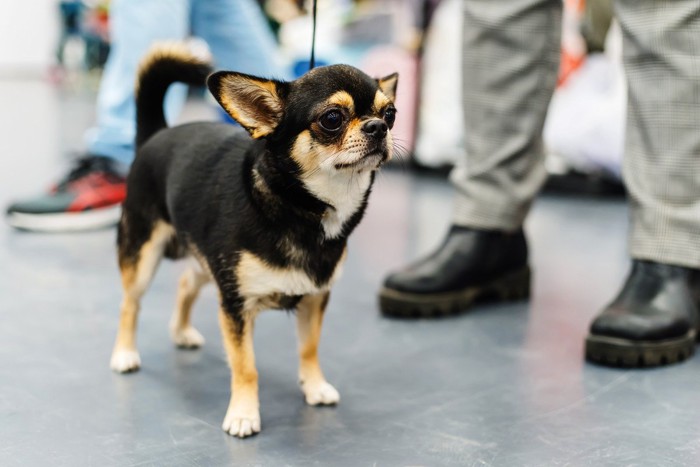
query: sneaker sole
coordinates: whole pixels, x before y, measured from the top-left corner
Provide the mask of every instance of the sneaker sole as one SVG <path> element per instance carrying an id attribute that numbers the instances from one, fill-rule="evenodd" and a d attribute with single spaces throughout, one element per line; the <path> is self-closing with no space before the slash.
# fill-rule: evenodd
<path id="1" fill-rule="evenodd" d="M 477 300 L 483 299 L 495 302 L 515 301 L 530 298 L 530 289 L 531 273 L 529 267 L 524 268 L 485 285 L 467 288 L 453 292 L 433 294 L 418 294 L 403 292 L 384 287 L 380 290 L 379 297 L 380 310 L 384 315 L 405 318 L 421 318 L 453 315 L 465 311 Z"/>
<path id="2" fill-rule="evenodd" d="M 73 232 L 99 229 L 113 226 L 117 224 L 121 215 L 121 205 L 111 207 L 74 213 L 35 214 L 19 213 L 15 212 L 7 214 L 6 220 L 9 225 L 20 230 L 24 230 L 42 232 Z"/>
<path id="3" fill-rule="evenodd" d="M 695 351 L 696 337 L 696 332 L 692 330 L 683 337 L 661 341 L 637 341 L 619 338 L 600 336 L 589 334 L 585 343 L 585 351 L 586 359 L 593 363 L 606 366 L 630 368 L 663 366 L 681 362 L 693 355 Z"/>

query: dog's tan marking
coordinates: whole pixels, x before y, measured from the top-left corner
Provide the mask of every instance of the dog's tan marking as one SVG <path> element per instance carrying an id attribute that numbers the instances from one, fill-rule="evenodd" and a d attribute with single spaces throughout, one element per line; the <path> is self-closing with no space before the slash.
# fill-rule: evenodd
<path id="1" fill-rule="evenodd" d="M 341 142 L 341 146 L 338 148 L 342 150 L 344 146 L 348 144 L 352 144 L 353 137 L 362 136 L 361 129 L 363 122 L 359 118 L 355 118 L 351 119 L 346 128 L 345 136 Z"/>
<path id="2" fill-rule="evenodd" d="M 328 291 L 320 294 L 304 296 L 297 306 L 297 329 L 299 344 L 299 383 L 308 405 L 335 404 L 339 402 L 340 396 L 337 390 L 330 384 L 325 379 L 318 360 L 318 349 L 324 312 L 328 302 L 329 296 Z"/>
<path id="3" fill-rule="evenodd" d="M 253 337 L 254 315 L 244 313 L 244 320 L 242 329 L 238 328 L 233 318 L 222 309 L 220 309 L 219 316 L 228 363 L 232 371 L 231 382 L 231 396 L 229 406 L 222 425 L 223 430 L 232 435 L 243 438 L 259 432 L 261 428 L 258 393 L 258 374 L 256 369 L 253 345 Z"/>
<path id="4" fill-rule="evenodd" d="M 329 105 L 335 106 L 342 107 L 348 110 L 351 114 L 354 113 L 354 100 L 350 94 L 345 91 L 338 91 L 330 97 L 327 101 Z"/>
<path id="5" fill-rule="evenodd" d="M 192 258 L 194 264 L 183 272 L 180 279 L 176 301 L 176 306 L 170 324 L 171 338 L 176 345 L 181 348 L 197 348 L 202 346 L 205 341 L 203 337 L 191 324 L 191 310 L 202 286 L 211 281 L 211 276 Z"/>
<path id="6" fill-rule="evenodd" d="M 298 264 L 302 263 L 306 259 L 307 253 L 299 248 L 288 236 L 284 236 L 280 241 L 280 245 L 286 257 L 290 259 L 293 263 Z"/>
<path id="7" fill-rule="evenodd" d="M 302 270 L 294 268 L 279 268 L 271 265 L 249 251 L 243 251 L 236 267 L 236 275 L 240 294 L 245 297 L 253 297 L 260 298 L 276 294 L 294 296 L 320 292 L 330 287 L 330 283 L 319 286 Z"/>
<path id="8" fill-rule="evenodd" d="M 290 156 L 300 166 L 302 179 L 308 175 L 314 175 L 320 172 L 335 172 L 334 167 L 336 163 L 344 163 L 354 161 L 358 156 L 358 151 L 364 138 L 361 130 L 362 122 L 355 118 L 349 121 L 344 132 L 344 137 L 339 141 L 326 146 L 314 141 L 310 130 L 304 130 L 297 136 L 290 152 Z"/>
<path id="9" fill-rule="evenodd" d="M 119 328 L 111 360 L 111 368 L 118 372 L 136 371 L 140 365 L 140 359 L 136 347 L 135 336 L 138 314 L 140 307 L 140 301 L 148 286 L 162 257 L 164 249 L 174 233 L 172 226 L 160 220 L 153 228 L 150 239 L 140 248 L 137 259 L 127 258 L 121 258 L 120 263 L 124 293 L 120 311 L 120 319 Z"/>
<path id="10" fill-rule="evenodd" d="M 378 114 L 379 112 L 392 102 L 381 90 L 378 90 L 375 95 L 372 108 L 373 111 Z"/>
<path id="11" fill-rule="evenodd" d="M 252 171 L 253 181 L 253 185 L 263 196 L 268 197 L 272 196 L 272 191 L 267 183 L 255 167 Z"/>
<path id="12" fill-rule="evenodd" d="M 298 135 L 290 152 L 290 156 L 300 166 L 302 174 L 312 172 L 318 169 L 321 162 L 325 159 L 333 157 L 333 152 L 322 146 L 318 145 L 312 145 L 312 138 L 309 130 L 304 130 Z"/>

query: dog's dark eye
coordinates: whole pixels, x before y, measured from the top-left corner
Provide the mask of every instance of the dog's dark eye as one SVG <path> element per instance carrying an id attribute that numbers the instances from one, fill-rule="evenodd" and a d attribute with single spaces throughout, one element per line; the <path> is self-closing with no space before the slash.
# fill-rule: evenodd
<path id="1" fill-rule="evenodd" d="M 341 112 L 337 110 L 330 110 L 322 115 L 319 120 L 320 125 L 326 130 L 331 131 L 336 131 L 342 126 L 343 122 L 343 116 Z"/>
<path id="2" fill-rule="evenodd" d="M 392 128 L 394 124 L 396 116 L 396 109 L 392 107 L 388 107 L 384 112 L 384 116 L 383 117 L 386 123 L 389 128 Z"/>

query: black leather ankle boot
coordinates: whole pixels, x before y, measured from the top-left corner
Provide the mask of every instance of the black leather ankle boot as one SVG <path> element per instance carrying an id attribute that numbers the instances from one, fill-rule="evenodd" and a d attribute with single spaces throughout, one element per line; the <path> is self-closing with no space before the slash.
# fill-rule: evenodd
<path id="1" fill-rule="evenodd" d="M 647 261 L 633 260 L 631 272 L 617 298 L 593 320 L 586 342 L 586 358 L 593 362 L 610 366 L 641 367 L 664 365 L 682 361 L 693 354 L 699 322 L 698 303 L 700 296 L 700 270 Z"/>
<path id="2" fill-rule="evenodd" d="M 381 311 L 387 315 L 407 317 L 430 317 L 456 313 L 465 309 L 478 298 L 491 298 L 498 300 L 514 300 L 529 297 L 530 277 L 526 240 L 522 230 L 511 233 L 452 226 L 442 245 L 432 254 L 387 277 L 379 295 Z"/>

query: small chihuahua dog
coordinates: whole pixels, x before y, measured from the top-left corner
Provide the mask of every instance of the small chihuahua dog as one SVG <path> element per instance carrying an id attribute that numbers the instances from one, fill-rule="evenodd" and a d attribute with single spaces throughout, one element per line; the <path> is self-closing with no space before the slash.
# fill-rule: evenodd
<path id="1" fill-rule="evenodd" d="M 120 373 L 138 370 L 141 361 L 134 340 L 140 302 L 162 257 L 173 259 L 192 257 L 192 266 L 180 278 L 176 308 L 170 324 L 172 338 L 178 347 L 197 348 L 205 341 L 190 321 L 191 309 L 201 287 L 211 280 L 218 286 L 220 301 L 219 317 L 227 358 L 232 371 L 230 402 L 222 425 L 225 432 L 241 438 L 260 432 L 258 379 L 253 350 L 253 326 L 257 313 L 264 309 L 296 309 L 299 350 L 299 383 L 309 405 L 338 404 L 340 395 L 324 377 L 317 356 L 322 321 L 331 286 L 337 279 L 346 254 L 347 239 L 364 214 L 376 170 L 393 156 L 391 129 L 397 112 L 393 104 L 398 78 L 396 73 L 377 80 L 350 66 L 338 65 L 318 68 L 291 82 L 269 80 L 226 70 L 209 75 L 211 67 L 182 48 L 172 46 L 155 49 L 141 65 L 137 86 L 137 154 L 128 177 L 127 194 L 118 230 L 118 255 L 124 293 L 118 333 L 110 367 Z M 167 128 L 162 107 L 167 87 L 175 81 L 196 85 L 206 84 L 221 106 L 249 133 L 225 123 L 201 122 Z"/>

